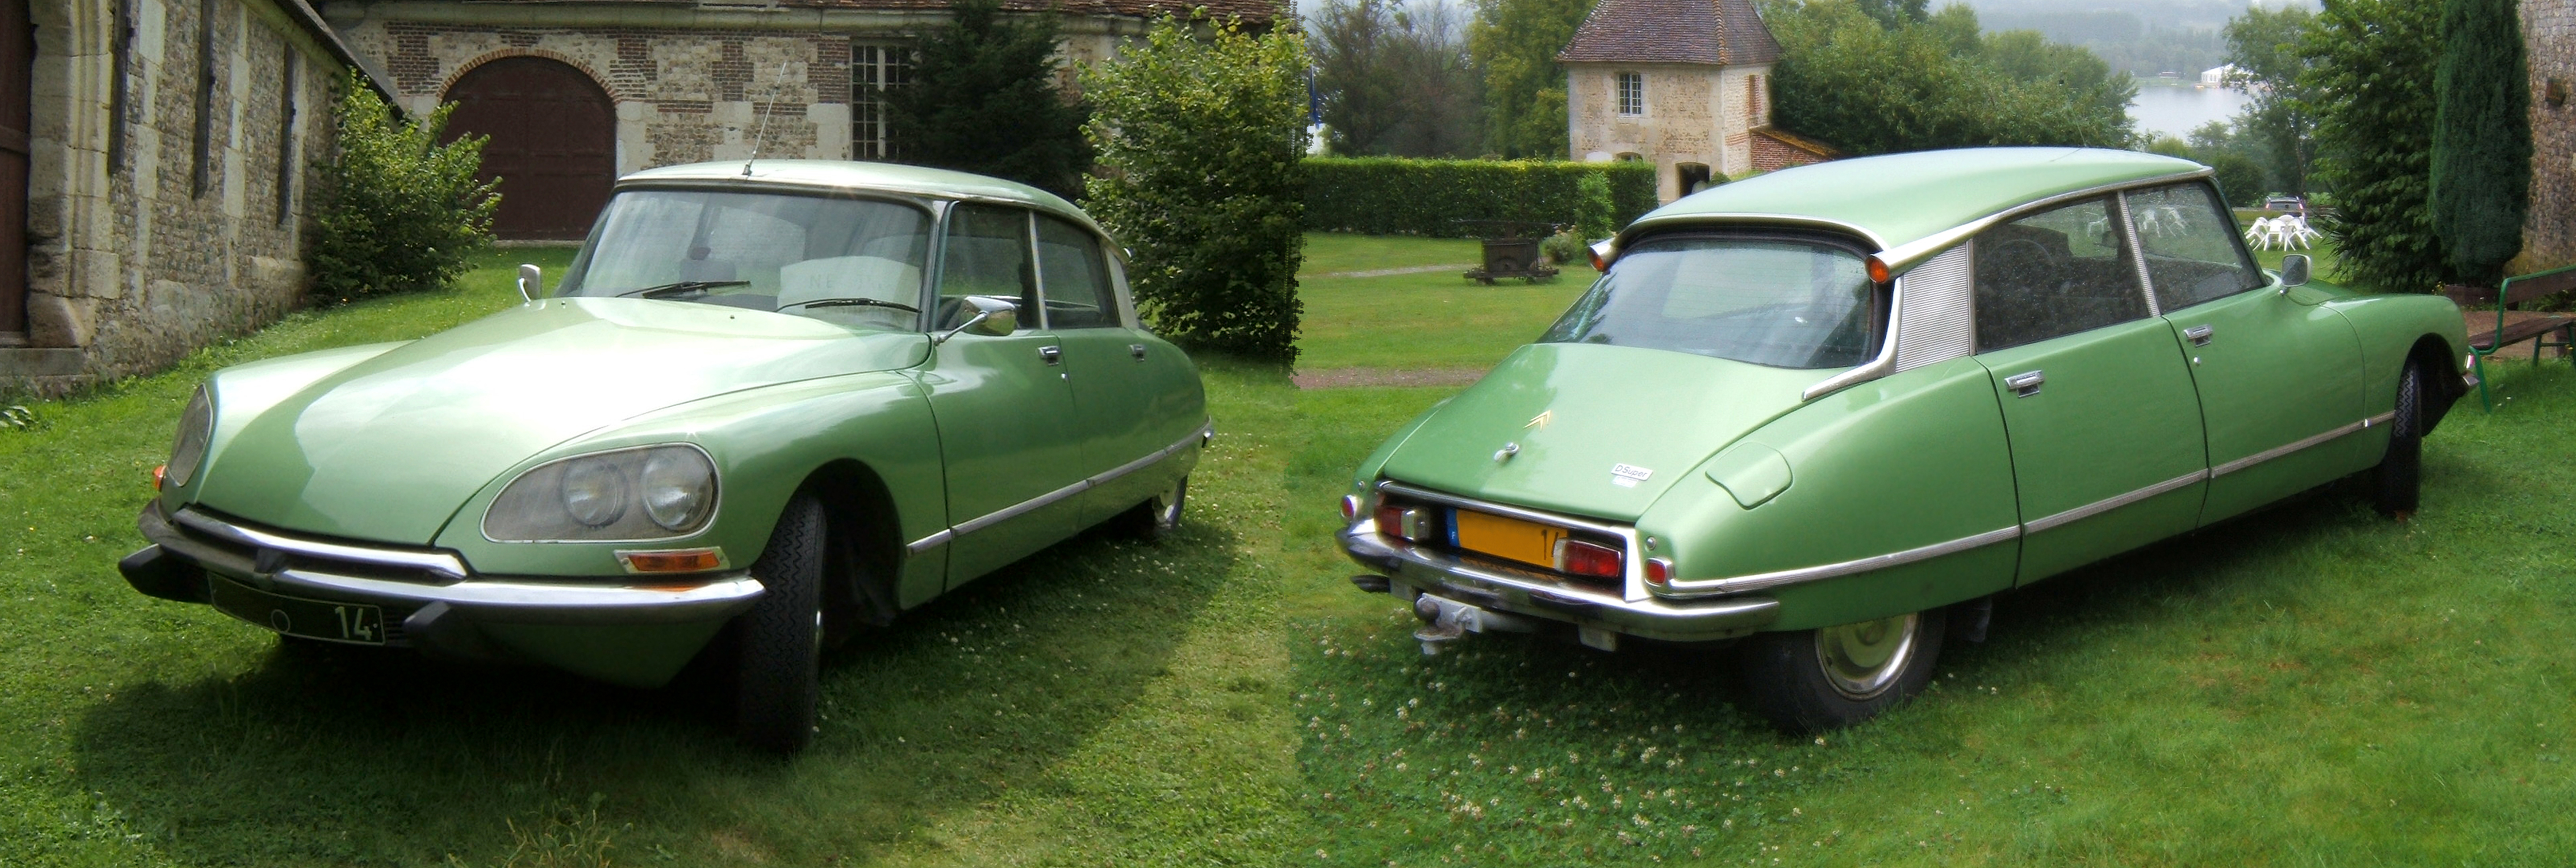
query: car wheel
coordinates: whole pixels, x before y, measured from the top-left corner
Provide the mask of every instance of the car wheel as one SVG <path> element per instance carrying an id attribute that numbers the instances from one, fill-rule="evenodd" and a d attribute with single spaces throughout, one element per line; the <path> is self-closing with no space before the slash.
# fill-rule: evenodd
<path id="1" fill-rule="evenodd" d="M 1932 610 L 1870 621 L 1808 630 L 1755 634 L 1741 647 L 1739 659 L 1751 708 L 1782 729 L 1804 732 L 1839 728 L 1865 720 L 1910 698 L 1929 682 L 1945 632 L 1945 610 Z"/>
<path id="2" fill-rule="evenodd" d="M 827 549 L 825 516 L 819 501 L 809 495 L 797 495 L 782 513 L 766 549 L 750 571 L 766 591 L 736 622 L 736 729 L 739 739 L 755 747 L 787 754 L 802 750 L 811 740 L 818 705 L 822 607 L 822 572 Z"/>
<path id="3" fill-rule="evenodd" d="M 2420 452 L 2427 414 L 2424 400 L 2429 390 L 2424 367 L 2419 361 L 2408 361 L 2398 380 L 2394 417 L 2386 453 L 2374 473 L 2376 509 L 2382 514 L 2403 520 L 2418 508 L 2420 496 Z"/>
<path id="4" fill-rule="evenodd" d="M 1185 508 L 1188 478 L 1184 476 L 1165 491 L 1138 504 L 1118 517 L 1119 529 L 1127 535 L 1150 541 L 1159 541 L 1172 535 L 1181 524 Z"/>

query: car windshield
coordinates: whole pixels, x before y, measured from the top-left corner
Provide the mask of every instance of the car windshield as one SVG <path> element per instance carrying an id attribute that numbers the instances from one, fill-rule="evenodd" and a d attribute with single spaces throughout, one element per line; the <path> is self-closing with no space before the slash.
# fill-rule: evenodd
<path id="1" fill-rule="evenodd" d="M 916 329 L 931 222 L 921 207 L 891 201 L 812 195 L 684 190 L 637 190 L 619 193 L 607 207 L 598 229 L 558 286 L 558 296 L 635 296 L 714 304 L 806 316 L 848 325 L 898 329 Z"/>
<path id="2" fill-rule="evenodd" d="M 1539 339 L 1544 343 L 1590 343 L 1672 350 L 1775 367 L 1801 369 L 1846 367 L 1862 363 L 1875 352 L 1880 316 L 1862 255 L 1840 245 L 1792 238 L 1687 236 L 1648 239 L 1621 255 L 1611 269 Z"/>

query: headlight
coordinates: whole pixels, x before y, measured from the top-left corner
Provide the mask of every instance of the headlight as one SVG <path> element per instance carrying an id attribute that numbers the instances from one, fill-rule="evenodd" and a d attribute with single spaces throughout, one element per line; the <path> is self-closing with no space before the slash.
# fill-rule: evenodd
<path id="1" fill-rule="evenodd" d="M 663 445 L 610 451 L 561 459 L 528 470 L 509 483 L 487 511 L 483 524 L 484 537 L 497 542 L 552 541 L 639 541 L 684 536 L 704 528 L 716 510 L 717 480 L 712 462 L 700 448 L 688 445 Z"/>
<path id="2" fill-rule="evenodd" d="M 167 465 L 166 480 L 170 487 L 186 486 L 203 463 L 210 440 L 213 423 L 213 408 L 209 393 L 202 385 L 195 392 L 183 411 L 174 443 L 172 456 Z"/>

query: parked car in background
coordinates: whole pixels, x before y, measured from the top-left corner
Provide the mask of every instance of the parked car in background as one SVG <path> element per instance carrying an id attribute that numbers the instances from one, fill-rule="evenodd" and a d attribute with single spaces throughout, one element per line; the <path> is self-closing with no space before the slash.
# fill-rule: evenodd
<path id="1" fill-rule="evenodd" d="M 2263 210 L 2281 212 L 2306 216 L 2308 208 L 2306 200 L 2302 197 L 2294 196 L 2272 196 L 2266 198 L 2261 205 Z"/>
<path id="2" fill-rule="evenodd" d="M 1192 361 L 1137 324 L 1118 247 L 1079 208 L 1033 188 L 981 176 L 883 164 L 766 160 L 663 168 L 626 176 L 553 294 L 420 341 L 344 348 L 255 362 L 216 372 L 186 405 L 172 457 L 138 523 L 152 543 L 120 564 L 131 585 L 149 596 L 206 604 L 297 641 L 405 648 L 465 660 L 531 660 L 622 685 L 659 686 L 700 653 L 718 649 L 734 660 L 739 734 L 752 745 L 795 751 L 811 737 L 823 643 L 911 608 L 1097 523 L 1118 522 L 1150 536 L 1180 520 L 1190 471 L 1212 430 Z M 523 265 L 521 291 L 534 297 L 542 275 Z"/>
<path id="3" fill-rule="evenodd" d="M 2437 295 L 2362 295 L 2308 281 L 2306 257 L 2290 256 L 2282 275 L 2259 270 L 2203 166 L 2163 156 L 2083 148 L 1993 148 L 1858 158 L 1784 170 L 1690 196 L 1642 217 L 1599 248 L 1607 273 L 1551 328 L 1463 392 L 1401 427 L 1356 469 L 1339 544 L 1368 571 L 1355 584 L 1402 597 L 1424 621 L 1425 651 L 1468 631 L 1561 631 L 1606 651 L 1630 638 L 1737 645 L 1752 707 L 1786 728 L 1831 728 L 1868 718 L 1922 688 L 1948 635 L 1983 632 L 1987 598 L 2351 475 L 2367 473 L 2378 509 L 2401 517 L 2417 506 L 2419 444 L 2466 385 L 2466 341 L 2457 307 Z"/>

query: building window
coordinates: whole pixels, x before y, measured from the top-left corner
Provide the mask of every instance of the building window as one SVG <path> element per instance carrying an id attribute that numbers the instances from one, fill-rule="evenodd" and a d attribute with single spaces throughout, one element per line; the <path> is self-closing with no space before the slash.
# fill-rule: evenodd
<path id="1" fill-rule="evenodd" d="M 1636 116 L 1645 114 L 1645 106 L 1643 76 L 1639 73 L 1621 72 L 1616 74 L 1617 102 L 1617 113 L 1624 116 Z"/>
<path id="2" fill-rule="evenodd" d="M 859 44 L 853 46 L 853 85 L 851 98 L 854 118 L 853 151 L 856 159 L 878 160 L 899 158 L 901 151 L 890 135 L 885 92 L 910 84 L 910 48 L 893 45 Z"/>

